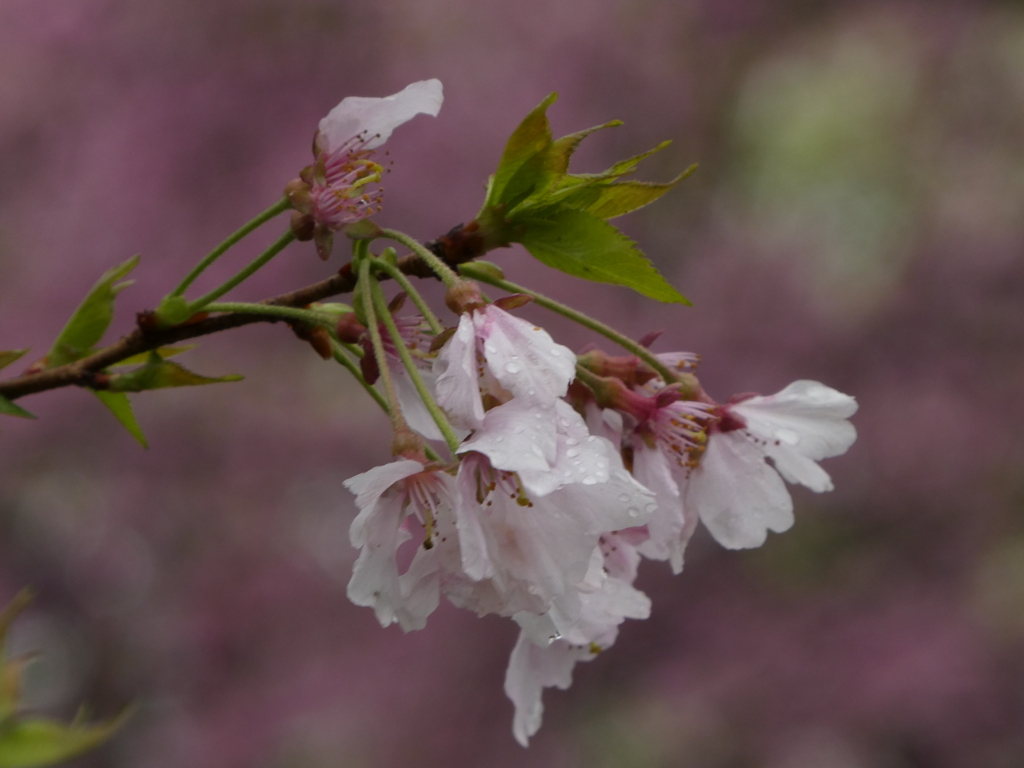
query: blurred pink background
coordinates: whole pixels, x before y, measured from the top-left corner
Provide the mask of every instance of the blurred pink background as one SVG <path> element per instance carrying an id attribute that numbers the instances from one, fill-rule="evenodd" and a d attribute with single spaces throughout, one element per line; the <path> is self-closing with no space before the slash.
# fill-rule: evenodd
<path id="1" fill-rule="evenodd" d="M 133 402 L 152 447 L 145 452 L 83 391 L 62 391 L 24 399 L 40 421 L 0 423 L 0 600 L 31 583 L 40 597 L 14 630 L 14 650 L 44 653 L 28 675 L 28 702 L 45 713 L 68 718 L 83 700 L 104 716 L 135 700 L 142 709 L 114 741 L 74 764 L 91 768 L 269 768 L 497 766 L 616 768 L 1007 768 L 1024 765 L 1024 8 L 1020 2 L 828 2 L 824 0 L 580 0 L 207 1 L 5 0 L 0 5 L 0 349 L 30 346 L 41 356 L 89 286 L 107 268 L 141 252 L 136 284 L 121 295 L 113 339 L 221 238 L 271 203 L 308 158 L 316 122 L 345 95 L 385 95 L 428 76 L 443 80 L 447 99 L 438 119 L 419 118 L 394 134 L 383 223 L 428 239 L 473 216 L 509 131 L 550 90 L 562 94 L 550 113 L 557 134 L 621 117 L 627 125 L 589 138 L 575 167 L 590 172 L 672 137 L 673 147 L 648 161 L 641 177 L 664 181 L 695 160 L 700 172 L 657 204 L 618 222 L 696 306 L 660 307 L 627 291 L 562 279 L 515 249 L 491 254 L 513 280 L 536 286 L 634 334 L 667 328 L 656 349 L 701 352 L 701 380 L 712 395 L 776 390 L 797 378 L 817 379 L 859 398 L 858 441 L 848 455 L 825 462 L 838 490 L 822 497 L 796 488 L 797 526 L 754 552 L 724 552 L 700 532 L 678 579 L 662 564 L 645 563 L 639 584 L 655 601 L 651 620 L 625 623 L 616 648 L 578 669 L 571 691 L 547 693 L 545 724 L 527 752 L 513 742 L 502 679 L 515 627 L 443 606 L 423 631 L 406 635 L 346 601 L 353 503 L 341 481 L 387 459 L 387 423 L 339 367 L 323 362 L 282 327 L 254 327 L 208 339 L 181 360 L 206 375 L 245 373 L 244 383 L 141 395 Z M 346 258 L 340 250 L 326 266 L 300 243 L 236 295 L 253 300 L 328 277 Z M 234 270 L 280 231 L 276 222 L 227 257 L 221 275 Z M 532 308 L 527 311 L 576 349 L 595 339 Z"/>

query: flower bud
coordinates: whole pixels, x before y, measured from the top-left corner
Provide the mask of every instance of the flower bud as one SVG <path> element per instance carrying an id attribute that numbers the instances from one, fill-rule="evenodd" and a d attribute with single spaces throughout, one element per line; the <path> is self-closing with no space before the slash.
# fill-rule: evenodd
<path id="1" fill-rule="evenodd" d="M 295 210 L 291 213 L 290 227 L 297 240 L 302 241 L 307 241 L 313 239 L 315 227 L 315 222 L 312 215 Z"/>
<path id="2" fill-rule="evenodd" d="M 301 178 L 294 178 L 285 185 L 284 193 L 293 208 L 301 212 L 307 214 L 312 213 L 313 207 L 311 192 L 311 186 Z"/>
<path id="3" fill-rule="evenodd" d="M 339 340 L 345 343 L 353 344 L 358 343 L 367 329 L 358 319 L 354 312 L 348 312 L 341 315 L 338 321 L 336 331 Z"/>
<path id="4" fill-rule="evenodd" d="M 631 386 L 636 386 L 644 384 L 658 375 L 638 358 L 632 355 L 618 356 L 612 356 L 601 350 L 595 349 L 578 356 L 578 363 L 597 375 L 617 378 Z"/>

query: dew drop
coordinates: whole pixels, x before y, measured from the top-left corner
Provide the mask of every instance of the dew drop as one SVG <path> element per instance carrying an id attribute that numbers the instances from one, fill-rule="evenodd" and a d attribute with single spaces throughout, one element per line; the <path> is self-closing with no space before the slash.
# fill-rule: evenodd
<path id="1" fill-rule="evenodd" d="M 579 442 L 578 439 L 570 437 L 566 440 L 566 444 L 570 446 L 573 446 L 578 445 Z"/>
<path id="2" fill-rule="evenodd" d="M 566 451 L 567 457 L 572 458 L 576 457 L 580 455 L 580 450 L 577 448 L 571 448 Z"/>
<path id="3" fill-rule="evenodd" d="M 504 367 L 506 372 L 510 374 L 517 374 L 522 371 L 522 367 L 518 364 L 513 362 L 508 362 Z"/>
<path id="4" fill-rule="evenodd" d="M 630 507 L 627 511 L 628 515 L 632 518 L 640 517 L 640 510 L 635 507 Z"/>
<path id="5" fill-rule="evenodd" d="M 586 475 L 580 482 L 584 485 L 593 485 L 598 483 L 598 479 L 595 477 L 590 475 Z"/>
<path id="6" fill-rule="evenodd" d="M 492 343 L 487 342 L 484 347 L 485 351 L 488 355 L 493 355 L 497 353 L 497 347 Z"/>
<path id="7" fill-rule="evenodd" d="M 630 501 L 631 497 L 630 494 L 626 493 L 622 493 L 619 497 L 619 501 L 624 503 Z"/>

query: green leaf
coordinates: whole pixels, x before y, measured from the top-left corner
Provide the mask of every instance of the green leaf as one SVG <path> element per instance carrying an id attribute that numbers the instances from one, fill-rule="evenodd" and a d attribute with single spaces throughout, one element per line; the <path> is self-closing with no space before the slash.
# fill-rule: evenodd
<path id="1" fill-rule="evenodd" d="M 0 414 L 10 416 L 33 419 L 38 418 L 13 402 L 1 395 L 0 396 Z"/>
<path id="2" fill-rule="evenodd" d="M 164 360 L 158 355 L 152 354 L 146 365 L 128 373 L 111 375 L 107 389 L 113 393 L 136 392 L 157 389 L 211 384 L 215 383 L 239 381 L 244 377 L 236 375 L 211 378 L 199 375 L 176 363 Z"/>
<path id="3" fill-rule="evenodd" d="M 154 352 L 162 358 L 166 358 L 173 357 L 195 348 L 199 345 L 190 345 L 168 346 L 158 348 L 150 352 L 144 352 L 134 355 L 112 365 L 112 367 L 121 367 L 145 364 Z"/>
<path id="4" fill-rule="evenodd" d="M 141 258 L 137 255 L 122 264 L 107 271 L 99 280 L 73 314 L 55 341 L 46 358 L 48 368 L 52 368 L 72 362 L 88 355 L 101 339 L 113 317 L 113 303 L 117 294 L 131 283 L 129 282 L 118 282 L 133 270 Z"/>
<path id="5" fill-rule="evenodd" d="M 128 396 L 124 393 L 99 390 L 90 390 L 100 400 L 143 447 L 148 449 L 148 443 L 142 431 L 135 418 Z"/>
<path id="6" fill-rule="evenodd" d="M 549 266 L 571 275 L 598 282 L 626 286 L 644 295 L 662 302 L 689 304 L 688 300 L 667 282 L 633 243 L 613 226 L 593 215 L 573 209 L 560 209 L 549 213 L 545 217 L 522 221 L 523 233 L 518 239 L 534 257 Z"/>
<path id="7" fill-rule="evenodd" d="M 490 179 L 483 208 L 504 204 L 509 208 L 528 194 L 545 175 L 545 157 L 553 142 L 546 110 L 557 98 L 557 93 L 552 93 L 527 115 L 509 138 L 495 174 Z"/>
<path id="8" fill-rule="evenodd" d="M 10 718 L 0 725 L 0 768 L 32 768 L 51 765 L 67 760 L 95 747 L 107 739 L 127 721 L 131 714 L 129 709 L 111 721 L 92 725 L 76 724 L 65 725 L 55 721 L 41 718 L 21 719 Z"/>
<path id="9" fill-rule="evenodd" d="M 29 351 L 27 349 L 20 350 L 14 350 L 0 351 L 0 369 L 4 368 L 16 361 Z"/>
<path id="10" fill-rule="evenodd" d="M 628 180 L 602 184 L 591 184 L 580 186 L 561 200 L 562 205 L 586 212 L 606 220 L 632 212 L 656 200 L 696 170 L 697 165 L 693 165 L 670 182 L 658 183 Z"/>

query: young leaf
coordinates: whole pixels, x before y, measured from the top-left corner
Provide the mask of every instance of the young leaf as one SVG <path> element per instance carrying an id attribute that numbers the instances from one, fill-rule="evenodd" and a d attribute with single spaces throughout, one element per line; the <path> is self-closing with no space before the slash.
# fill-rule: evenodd
<path id="1" fill-rule="evenodd" d="M 148 449 L 148 443 L 141 429 L 136 420 L 127 395 L 123 393 L 100 390 L 90 390 L 110 411 L 143 447 Z"/>
<path id="2" fill-rule="evenodd" d="M 143 352 L 124 359 L 115 364 L 111 367 L 122 367 L 145 364 L 154 352 L 162 358 L 166 358 L 173 357 L 196 348 L 197 345 L 189 344 L 190 345 L 169 346 L 161 347 L 151 352 Z"/>
<path id="3" fill-rule="evenodd" d="M 89 354 L 102 337 L 113 317 L 113 302 L 118 292 L 128 286 L 131 282 L 118 282 L 133 270 L 141 258 L 137 255 L 122 264 L 107 271 L 99 280 L 73 314 L 55 341 L 46 358 L 48 367 L 52 368 L 72 362 Z"/>
<path id="4" fill-rule="evenodd" d="M 584 211 L 590 214 L 606 220 L 614 218 L 636 210 L 656 200 L 694 172 L 697 166 L 693 165 L 670 182 L 658 183 L 628 180 L 609 183 L 585 185 L 577 188 L 574 192 L 561 200 L 562 205 Z"/>
<path id="5" fill-rule="evenodd" d="M 521 222 L 525 230 L 518 239 L 536 259 L 552 267 L 571 275 L 599 282 L 625 286 L 663 303 L 691 303 L 668 283 L 633 243 L 613 226 L 599 218 L 584 212 L 570 209 L 559 209 L 544 217 Z"/>
<path id="6" fill-rule="evenodd" d="M 232 375 L 212 378 L 199 375 L 176 363 L 167 361 L 154 354 L 144 366 L 128 373 L 111 375 L 107 390 L 117 393 L 145 391 L 155 389 L 201 385 L 242 380 L 242 376 Z"/>
<path id="7" fill-rule="evenodd" d="M 0 414 L 17 417 L 34 419 L 36 417 L 13 402 L 1 395 L 0 396 Z"/>
<path id="8" fill-rule="evenodd" d="M 553 142 L 546 110 L 557 98 L 557 94 L 552 93 L 527 115 L 509 138 L 495 174 L 490 179 L 484 208 L 504 204 L 509 208 L 518 200 L 526 196 L 544 175 L 544 159 Z"/>
<path id="9" fill-rule="evenodd" d="M 2 369 L 16 361 L 29 351 L 26 348 L 21 350 L 14 350 L 0 351 L 0 369 Z"/>
<path id="10" fill-rule="evenodd" d="M 75 724 L 65 725 L 58 722 L 42 718 L 20 719 L 9 719 L 0 728 L 0 768 L 33 768 L 50 765 L 67 760 L 95 747 L 107 739 L 126 722 L 132 711 L 126 711 L 109 722 L 91 725 Z"/>

